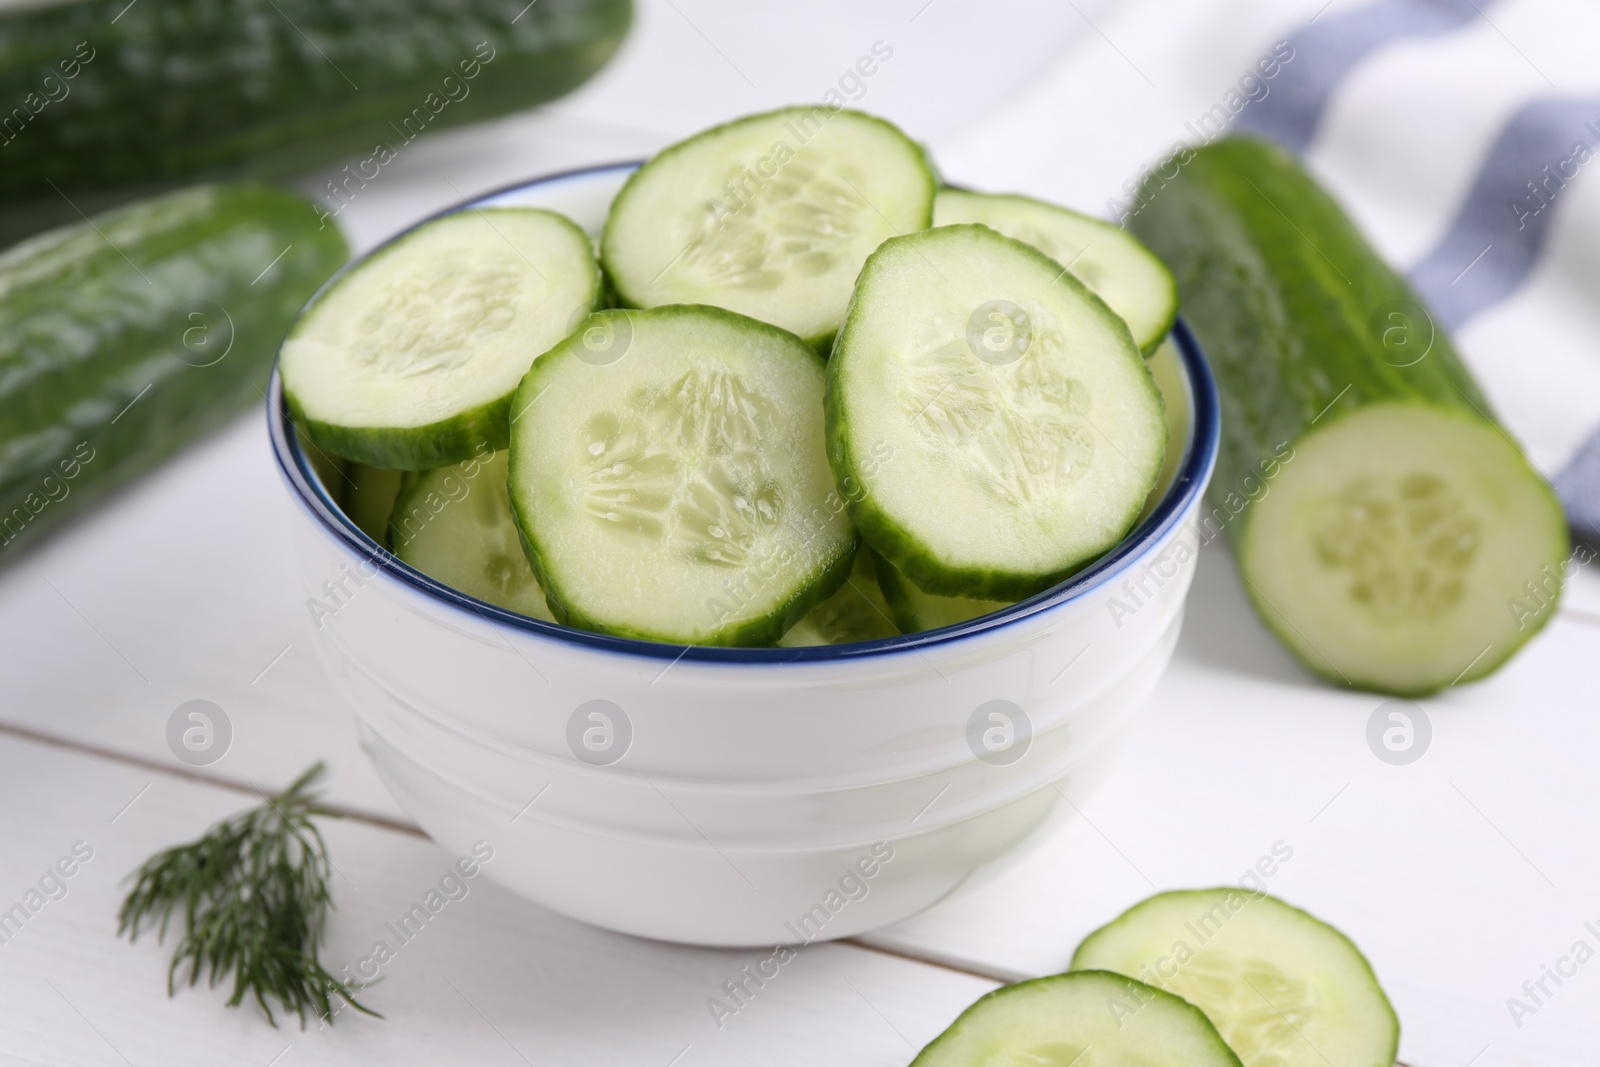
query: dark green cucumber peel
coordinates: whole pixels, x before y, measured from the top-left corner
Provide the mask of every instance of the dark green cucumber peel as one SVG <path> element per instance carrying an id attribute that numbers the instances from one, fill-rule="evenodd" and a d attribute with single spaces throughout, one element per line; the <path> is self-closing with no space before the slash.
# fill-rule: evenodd
<path id="1" fill-rule="evenodd" d="M 950 625 L 988 614 L 1014 602 L 1008 601 L 972 600 L 967 598 L 937 597 L 922 592 L 900 574 L 895 567 L 876 553 L 872 553 L 871 559 L 876 580 L 894 623 L 901 633 L 911 634 Z"/>
<path id="2" fill-rule="evenodd" d="M 428 470 L 457 463 L 484 448 L 498 452 L 509 446 L 510 394 L 452 417 L 419 427 L 346 427 L 311 419 L 286 387 L 284 396 L 294 421 L 322 450 L 373 467 L 403 470 Z"/>
<path id="3" fill-rule="evenodd" d="M 1558 565 L 1568 549 L 1556 497 L 1490 415 L 1488 404 L 1442 330 L 1436 328 L 1408 284 L 1378 256 L 1334 201 L 1282 149 L 1255 139 L 1229 138 L 1198 149 L 1176 178 L 1150 184 L 1131 228 L 1174 270 L 1185 318 L 1204 348 L 1215 373 L 1224 408 L 1221 448 L 1210 494 L 1214 506 L 1259 480 L 1256 467 L 1290 445 L 1300 455 L 1333 431 L 1356 435 L 1356 418 L 1402 425 L 1411 409 L 1427 432 L 1486 428 L 1501 441 L 1501 481 L 1527 498 L 1521 512 L 1475 528 L 1481 536 L 1513 527 L 1533 545 L 1515 574 L 1493 576 L 1509 597 L 1520 597 L 1523 579 L 1538 579 L 1542 564 Z M 1253 531 L 1272 499 L 1266 495 L 1227 527 L 1258 614 L 1309 670 L 1331 681 L 1414 696 L 1490 673 L 1513 654 L 1553 613 L 1485 641 L 1480 635 L 1427 669 L 1373 666 L 1354 656 L 1322 653 L 1295 608 L 1269 601 L 1252 575 Z M 1380 505 L 1428 523 L 1469 497 L 1474 486 L 1450 486 L 1428 472 L 1407 476 L 1407 455 L 1394 455 L 1399 498 Z M 1445 609 L 1460 592 L 1449 572 L 1415 568 L 1376 590 L 1359 578 L 1350 584 L 1352 603 L 1427 597 Z M 1471 526 L 1457 546 L 1433 542 L 1427 550 L 1442 559 L 1456 549 L 1469 557 Z M 1305 458 L 1286 463 L 1271 492 L 1280 495 Z M 1407 641 L 1423 629 L 1390 624 L 1387 632 Z M 1327 559 L 1349 558 L 1348 548 L 1334 545 Z M 1362 500 L 1353 498 L 1351 515 L 1364 516 Z M 1345 485 L 1326 485 L 1328 493 L 1351 492 Z M 1424 603 L 1410 617 L 1425 618 Z"/>
<path id="4" fill-rule="evenodd" d="M 163 0 L 158 4 L 108 0 L 81 0 L 0 15 L 0 99 L 10 111 L 0 115 L 0 145 L 6 158 L 0 182 L 0 245 L 78 216 L 63 194 L 88 212 L 197 178 L 276 179 L 355 156 L 371 159 L 379 145 L 394 155 L 419 133 L 492 118 L 558 98 L 587 80 L 614 54 L 632 22 L 632 0 L 344 0 Z M 338 179 L 351 194 L 376 174 L 376 165 Z"/>
<path id="5" fill-rule="evenodd" d="M 278 342 L 305 301 L 346 258 L 348 249 L 336 228 L 322 226 L 312 203 L 290 191 L 257 186 L 203 186 L 131 205 L 37 237 L 0 255 L 0 552 L 51 525 L 100 493 L 134 476 L 261 399 Z"/>

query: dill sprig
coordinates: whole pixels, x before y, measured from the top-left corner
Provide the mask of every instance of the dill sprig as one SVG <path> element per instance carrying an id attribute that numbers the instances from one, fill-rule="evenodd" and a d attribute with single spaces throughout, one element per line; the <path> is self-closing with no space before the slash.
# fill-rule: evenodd
<path id="1" fill-rule="evenodd" d="M 197 840 L 157 853 L 127 879 L 135 883 L 119 910 L 119 933 L 135 941 L 142 929 L 154 926 L 162 943 L 175 911 L 182 915 L 182 935 L 175 948 L 168 977 L 169 995 L 175 994 L 184 966 L 191 988 L 206 974 L 213 988 L 232 975 L 231 1008 L 252 997 L 276 1027 L 270 1000 L 297 1014 L 303 1030 L 308 1016 L 332 1021 L 334 996 L 369 1015 L 377 1015 L 354 999 L 359 983 L 345 983 L 326 971 L 317 955 L 327 914 L 332 905 L 329 882 L 332 869 L 323 838 L 312 819 L 317 816 L 338 817 L 321 806 L 310 788 L 325 768 L 319 761 L 285 790 L 259 806 L 218 823 Z"/>

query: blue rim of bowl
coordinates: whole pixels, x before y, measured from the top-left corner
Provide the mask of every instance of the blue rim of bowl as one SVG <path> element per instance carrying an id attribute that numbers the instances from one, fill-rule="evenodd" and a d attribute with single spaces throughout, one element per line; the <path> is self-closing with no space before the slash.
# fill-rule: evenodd
<path id="1" fill-rule="evenodd" d="M 868 642 L 789 648 L 748 648 L 660 643 L 579 630 L 527 617 L 463 594 L 407 565 L 354 526 L 328 494 L 290 430 L 292 424 L 275 361 L 268 394 L 267 414 L 274 459 L 301 504 L 344 547 L 379 564 L 381 570 L 397 581 L 478 619 L 544 638 L 601 651 L 653 659 L 739 665 L 807 664 L 859 660 L 929 649 L 996 632 L 1065 605 L 1118 578 L 1163 538 L 1203 491 L 1214 466 L 1220 442 L 1220 407 L 1214 379 L 1198 342 L 1180 316 L 1172 330 L 1191 395 L 1190 431 L 1184 455 L 1171 485 L 1155 509 L 1115 547 L 1060 584 L 999 611 L 938 629 Z M 425 217 L 349 263 L 327 280 L 305 305 L 310 308 L 348 271 L 425 223 L 531 187 L 593 177 L 604 172 L 637 168 L 638 162 L 624 162 L 575 169 L 501 187 Z"/>

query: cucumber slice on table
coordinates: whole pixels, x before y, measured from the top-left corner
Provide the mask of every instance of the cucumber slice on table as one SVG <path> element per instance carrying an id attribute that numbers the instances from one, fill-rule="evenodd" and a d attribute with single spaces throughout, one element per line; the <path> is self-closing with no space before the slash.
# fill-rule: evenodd
<path id="1" fill-rule="evenodd" d="M 1144 354 L 1151 354 L 1172 328 L 1178 309 L 1178 292 L 1172 275 L 1163 262 L 1133 235 L 1118 225 L 1025 196 L 989 194 L 946 188 L 939 191 L 935 202 L 933 226 L 978 222 L 1039 249 L 1065 267 L 1125 320 Z"/>
<path id="2" fill-rule="evenodd" d="M 1182 999 L 1118 974 L 1087 970 L 1007 985 L 979 999 L 915 1057 L 911 1067 L 1157 1067 L 1240 1067 L 1240 1061 L 1202 1011 Z"/>
<path id="3" fill-rule="evenodd" d="M 827 428 L 833 472 L 865 541 L 927 593 L 997 600 L 1018 600 L 1049 587 L 1116 544 L 1133 524 L 1162 466 L 1167 434 L 1162 397 L 1124 322 L 1087 288 L 1037 249 L 976 224 L 938 228 L 886 241 L 865 264 L 828 369 Z"/>
<path id="4" fill-rule="evenodd" d="M 817 605 L 788 631 L 778 643 L 782 647 L 801 647 L 871 641 L 897 636 L 902 632 L 896 625 L 876 579 L 869 548 L 859 548 L 849 578 L 834 594 Z"/>
<path id="5" fill-rule="evenodd" d="M 589 239 L 575 224 L 555 213 L 525 207 L 462 211 L 425 224 L 379 251 L 334 283 L 299 320 L 283 345 L 279 364 L 286 398 L 298 423 L 321 448 L 372 466 L 416 470 L 449 465 L 507 445 L 510 397 L 533 360 L 566 334 L 577 320 L 600 305 L 602 284 Z"/>
<path id="6" fill-rule="evenodd" d="M 1114 972 L 1137 977 L 1202 1008 L 1246 1067 L 1392 1067 L 1398 1049 L 1399 1023 L 1367 960 L 1343 934 L 1312 916 L 1277 899 L 1236 888 L 1166 892 L 1147 899 L 1086 938 L 1072 958 L 1073 972 Z"/>
<path id="7" fill-rule="evenodd" d="M 670 306 L 649 311 L 602 311 L 535 363 L 515 397 L 510 462 L 510 500 L 531 561 L 557 618 L 568 625 L 644 639 L 698 644 L 769 645 L 846 580 L 856 548 L 855 534 L 834 489 L 822 441 L 823 360 L 791 333 L 727 311 L 701 306 Z"/>
<path id="8" fill-rule="evenodd" d="M 447 467 L 423 472 L 406 472 L 388 522 L 389 541 L 397 558 L 441 582 L 475 598 L 537 619 L 555 621 L 523 551 L 512 513 L 507 489 L 508 453 L 503 450 Z"/>
<path id="9" fill-rule="evenodd" d="M 1224 431 L 1204 528 L 1228 530 L 1244 581 L 1261 618 L 1309 669 L 1335 682 L 1404 695 L 1420 694 L 1491 673 L 1553 616 L 1569 537 L 1557 497 L 1488 412 L 1487 403 L 1446 337 L 1404 282 L 1372 249 L 1334 201 L 1281 148 L 1252 139 L 1228 139 L 1200 148 L 1176 178 L 1153 190 L 1131 224 L 1175 270 L 1187 320 L 1210 357 L 1221 395 Z"/>
<path id="10" fill-rule="evenodd" d="M 876 580 L 894 623 L 902 633 L 914 633 L 943 627 L 991 613 L 1014 602 L 941 596 L 924 592 L 898 572 L 887 560 L 875 555 L 874 566 Z"/>
<path id="11" fill-rule="evenodd" d="M 631 176 L 612 204 L 601 245 L 604 265 L 621 303 L 634 308 L 692 302 L 720 306 L 782 327 L 817 345 L 824 345 L 839 327 L 863 261 L 884 239 L 930 225 L 935 183 L 923 151 L 890 123 L 856 112 L 797 106 L 745 118 L 701 133 L 661 152 Z"/>

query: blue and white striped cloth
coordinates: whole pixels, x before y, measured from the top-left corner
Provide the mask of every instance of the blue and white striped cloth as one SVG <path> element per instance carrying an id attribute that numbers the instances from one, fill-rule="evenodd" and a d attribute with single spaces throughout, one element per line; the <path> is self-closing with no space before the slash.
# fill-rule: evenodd
<path id="1" fill-rule="evenodd" d="M 1600 119 L 1600 4 L 1542 0 L 1332 0 L 1319 10 L 1261 0 L 1130 0 L 1101 16 L 1067 61 L 983 128 L 939 149 L 950 177 L 986 188 L 1017 187 L 1113 217 L 1141 171 L 1181 142 L 1192 144 L 1234 129 L 1268 135 L 1301 154 L 1389 258 L 1404 270 L 1448 328 L 1503 419 L 1562 495 L 1576 532 L 1600 541 L 1600 209 Z"/>

